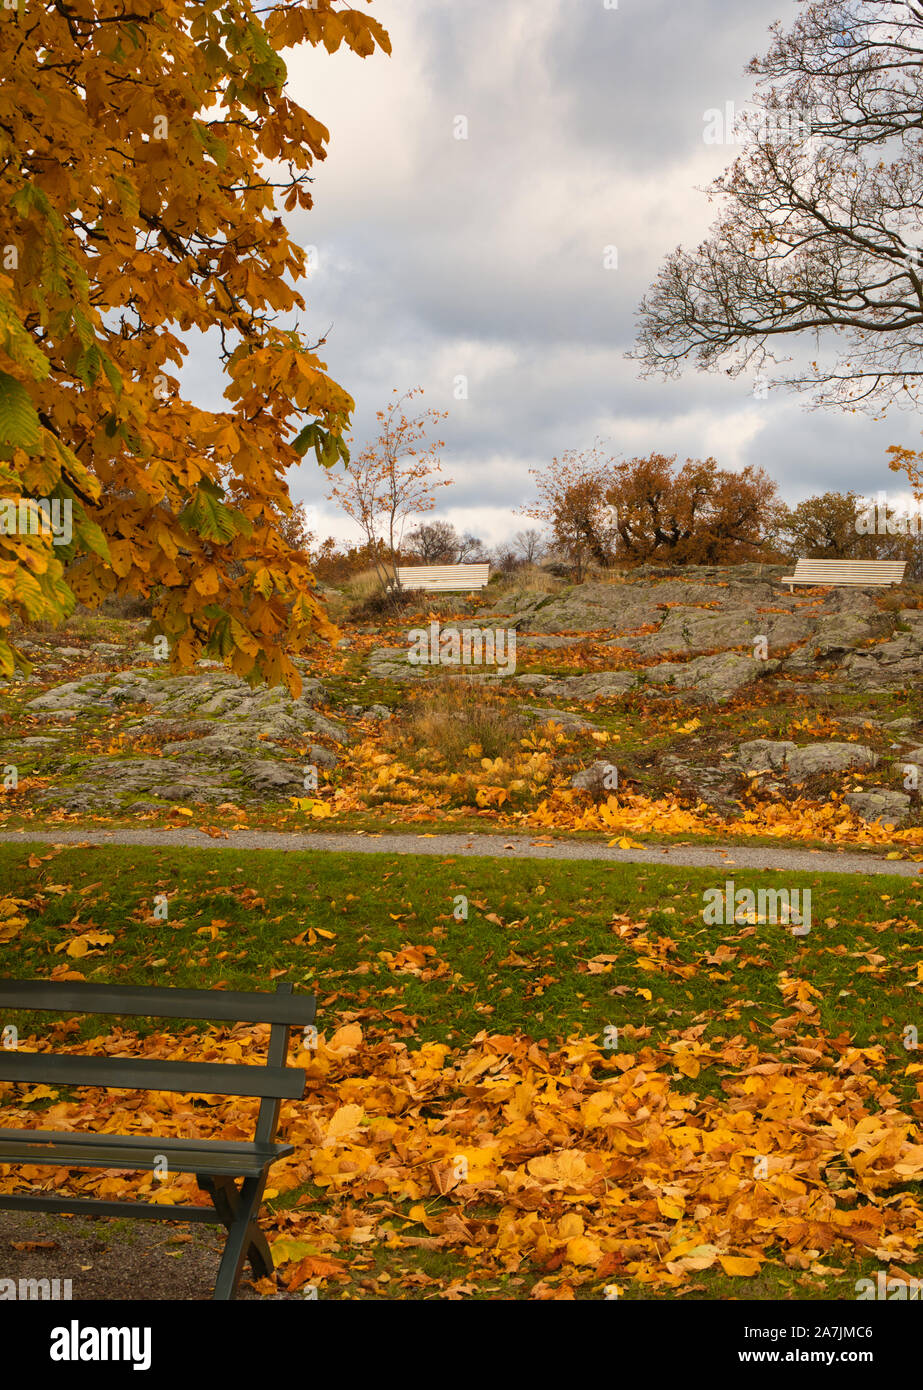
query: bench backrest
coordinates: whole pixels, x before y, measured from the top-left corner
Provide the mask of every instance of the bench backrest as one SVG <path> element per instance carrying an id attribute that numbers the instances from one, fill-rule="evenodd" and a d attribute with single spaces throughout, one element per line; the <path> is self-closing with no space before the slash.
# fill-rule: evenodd
<path id="1" fill-rule="evenodd" d="M 291 983 L 277 984 L 275 993 L 118 986 L 41 980 L 21 981 L 0 978 L 0 1009 L 12 1009 L 232 1021 L 271 1024 L 270 1041 L 264 1066 L 31 1052 L 0 1047 L 0 1081 L 20 1082 L 259 1097 L 261 1102 L 256 1134 L 257 1142 L 268 1142 L 277 1124 L 281 1099 L 301 1099 L 305 1084 L 305 1072 L 286 1066 L 290 1028 L 313 1024 L 316 1014 L 316 996 L 293 996 Z"/>
<path id="2" fill-rule="evenodd" d="M 857 584 L 898 584 L 902 582 L 906 565 L 906 561 L 862 561 L 807 559 L 797 559 L 793 578 L 800 580 L 814 579 L 819 583 L 833 583 L 846 581 Z"/>
<path id="3" fill-rule="evenodd" d="M 468 591 L 485 587 L 488 583 L 490 566 L 489 562 L 458 565 L 397 567 L 396 572 L 400 586 L 405 589 L 423 589 L 429 591 Z"/>

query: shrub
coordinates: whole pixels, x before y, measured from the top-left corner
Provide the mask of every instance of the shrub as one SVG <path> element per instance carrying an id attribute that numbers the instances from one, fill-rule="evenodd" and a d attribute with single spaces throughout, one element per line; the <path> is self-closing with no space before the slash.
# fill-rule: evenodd
<path id="1" fill-rule="evenodd" d="M 529 728 L 526 718 L 481 684 L 473 684 L 460 680 L 428 681 L 424 689 L 412 693 L 406 715 L 388 729 L 389 739 L 407 756 L 426 748 L 440 754 L 448 767 L 457 768 L 470 764 L 471 756 L 467 750 L 480 746 L 480 757 L 490 758 L 507 757 L 516 750 Z"/>

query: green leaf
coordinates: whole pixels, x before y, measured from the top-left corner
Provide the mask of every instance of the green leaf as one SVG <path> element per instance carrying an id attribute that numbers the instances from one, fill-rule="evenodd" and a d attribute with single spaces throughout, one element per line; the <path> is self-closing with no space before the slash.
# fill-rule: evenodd
<path id="1" fill-rule="evenodd" d="M 203 484 L 199 488 L 193 498 L 183 509 L 178 518 L 179 524 L 186 530 L 194 530 L 205 539 L 227 544 L 242 529 L 238 522 L 242 518 L 230 508 L 223 503 Z"/>
<path id="2" fill-rule="evenodd" d="M 78 515 L 75 507 L 74 522 L 74 535 L 81 549 L 90 551 L 109 563 L 111 559 L 107 540 L 99 525 L 84 514 Z"/>
<path id="3" fill-rule="evenodd" d="M 28 391 L 20 382 L 5 373 L 0 372 L 0 446 L 29 449 L 37 447 L 40 442 L 40 421 Z"/>
<path id="4" fill-rule="evenodd" d="M 192 134 L 214 160 L 219 167 L 224 168 L 228 155 L 228 146 L 207 127 L 198 121 L 193 121 L 191 125 Z"/>
<path id="5" fill-rule="evenodd" d="M 36 346 L 27 330 L 23 327 L 11 302 L 4 296 L 0 296 L 0 346 L 13 361 L 20 365 L 29 367 L 35 380 L 44 380 L 49 375 L 50 363 L 45 354 Z"/>
<path id="6" fill-rule="evenodd" d="M 102 368 L 117 399 L 121 396 L 123 387 L 122 378 L 108 354 L 104 353 L 100 354 L 101 358 Z"/>
<path id="7" fill-rule="evenodd" d="M 312 422 L 303 428 L 293 441 L 293 447 L 300 456 L 304 456 L 308 449 L 315 445 L 317 427 L 316 422 Z"/>

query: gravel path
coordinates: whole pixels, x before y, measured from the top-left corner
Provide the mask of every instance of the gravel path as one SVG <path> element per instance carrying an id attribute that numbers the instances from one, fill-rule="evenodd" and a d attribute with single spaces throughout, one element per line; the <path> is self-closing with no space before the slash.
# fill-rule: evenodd
<path id="1" fill-rule="evenodd" d="M 72 1299 L 92 1301 L 132 1300 L 210 1300 L 224 1243 L 222 1228 L 170 1221 L 116 1219 L 4 1211 L 0 1213 L 0 1278 L 20 1279 L 70 1280 Z M 250 1266 L 245 1266 L 237 1300 L 304 1300 L 304 1294 L 287 1294 L 283 1290 L 263 1297 L 252 1288 Z M 67 1294 L 66 1284 L 60 1284 L 59 1293 Z"/>
<path id="2" fill-rule="evenodd" d="M 154 829 L 70 830 L 50 829 L 0 832 L 0 842 L 27 842 L 168 847 L 177 846 L 218 849 L 279 850 L 290 852 L 325 852 L 423 854 L 437 856 L 483 856 L 511 859 L 515 858 L 630 862 L 717 868 L 729 866 L 780 871 L 833 872 L 851 874 L 886 874 L 910 877 L 923 872 L 923 863 L 885 859 L 867 852 L 798 850 L 774 846 L 669 846 L 651 845 L 625 850 L 595 842 L 481 834 L 414 835 L 410 834 L 310 833 L 302 834 L 233 830 L 218 838 L 193 829 L 160 830 Z"/>

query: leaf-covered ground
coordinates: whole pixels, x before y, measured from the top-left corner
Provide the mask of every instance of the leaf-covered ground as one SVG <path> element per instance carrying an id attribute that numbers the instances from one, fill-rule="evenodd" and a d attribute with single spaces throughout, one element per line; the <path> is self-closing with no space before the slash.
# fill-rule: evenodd
<path id="1" fill-rule="evenodd" d="M 703 922 L 703 892 L 716 884 L 710 871 L 600 864 L 254 853 L 96 848 L 62 850 L 1 846 L 0 969 L 10 975 L 269 989 L 276 978 L 319 993 L 318 1047 L 292 1049 L 309 1080 L 304 1101 L 284 1104 L 283 1131 L 297 1151 L 275 1167 L 265 1213 L 283 1288 L 319 1287 L 322 1297 L 579 1298 L 608 1296 L 855 1298 L 855 1279 L 878 1269 L 919 1276 L 923 1221 L 923 1068 L 913 1047 L 923 980 L 922 885 L 903 879 L 791 875 L 791 887 L 812 888 L 813 924 L 806 937 L 756 919 L 723 926 Z M 3 1086 L 0 1125 L 123 1129 L 144 1125 L 186 1135 L 244 1134 L 254 1119 L 250 1102 Z M 122 1029 L 117 1020 L 73 1021 L 11 1016 L 26 1047 L 258 1060 L 266 1039 L 260 1029 Z M 57 1183 L 110 1196 L 140 1190 L 159 1201 L 196 1200 L 193 1179 L 0 1168 L 2 1190 Z M 774 876 L 747 873 L 747 887 L 773 886 Z"/>
<path id="2" fill-rule="evenodd" d="M 684 699 L 681 691 L 638 689 L 605 698 L 557 698 L 530 691 L 527 676 L 590 673 L 614 662 L 609 631 L 571 634 L 577 646 L 532 652 L 523 637 L 516 679 L 469 687 L 470 704 L 488 709 L 489 719 L 460 708 L 457 722 L 473 728 L 458 749 L 446 746 L 445 730 L 429 730 L 419 708 L 446 673 L 428 672 L 412 686 L 376 676 L 371 654 L 383 645 L 406 645 L 407 625 L 430 620 L 488 623 L 492 592 L 460 606 L 451 595 L 411 616 L 346 626 L 347 646 L 318 650 L 304 670 L 322 683 L 315 721 L 298 734 L 275 732 L 271 710 L 236 741 L 226 714 L 208 713 L 207 688 L 193 708 L 133 701 L 127 687 L 108 701 L 84 700 L 75 715 L 32 710 L 31 702 L 64 684 L 106 679 L 117 688 L 124 672 L 145 679 L 149 692 L 170 675 L 142 644 L 145 623 L 77 617 L 60 632 L 30 632 L 31 677 L 4 689 L 0 736 L 0 825 L 191 824 L 219 836 L 240 827 L 286 829 L 512 829 L 561 836 L 865 846 L 910 858 L 923 854 L 923 803 L 905 762 L 923 741 L 923 700 L 918 679 L 866 690 L 839 680 L 823 661 L 754 682 L 719 704 Z M 800 747 L 832 742 L 867 746 L 879 764 L 790 779 L 745 774 L 737 764 L 739 745 L 753 739 L 792 741 Z M 899 825 L 864 819 L 845 797 L 872 787 L 907 793 L 908 808 Z M 619 788 L 603 799 L 571 786 L 574 775 L 601 758 L 618 768 Z M 225 679 L 224 671 L 196 671 L 185 679 L 190 686 Z M 876 598 L 877 605 L 920 603 L 918 593 Z M 320 757 L 315 786 L 304 786 L 304 767 Z M 254 759 L 260 776 L 280 770 L 281 783 L 252 781 Z M 808 595 L 796 601 L 798 611 L 821 601 Z M 657 585 L 639 589 L 655 600 Z"/>

